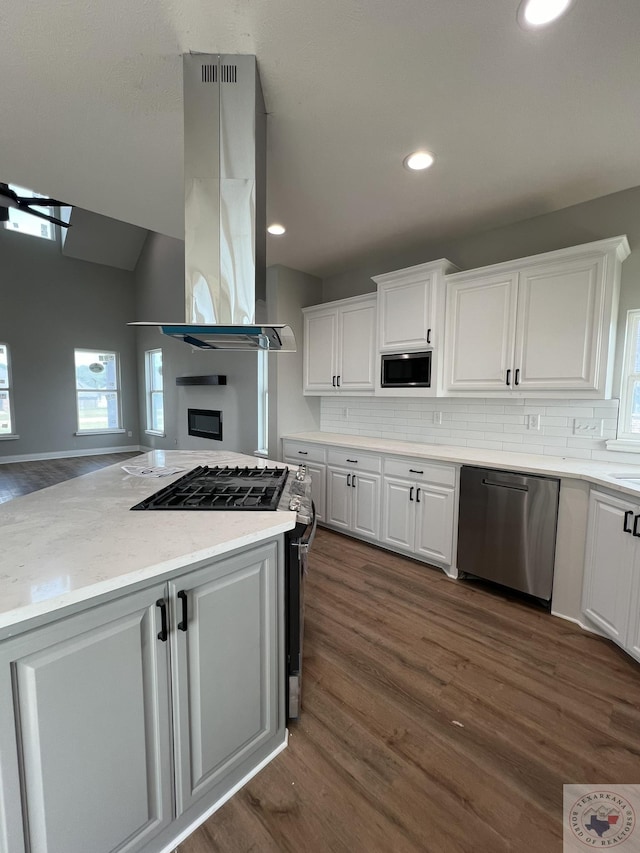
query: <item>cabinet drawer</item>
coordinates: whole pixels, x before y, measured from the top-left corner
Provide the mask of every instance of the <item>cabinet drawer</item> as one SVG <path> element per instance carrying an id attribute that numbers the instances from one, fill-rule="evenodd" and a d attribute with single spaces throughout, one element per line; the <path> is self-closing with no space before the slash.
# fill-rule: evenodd
<path id="1" fill-rule="evenodd" d="M 324 446 L 310 443 L 296 442 L 298 441 L 283 440 L 283 458 L 290 459 L 302 462 L 308 461 L 312 461 L 324 463 L 325 459 L 326 450 Z"/>
<path id="2" fill-rule="evenodd" d="M 455 486 L 455 466 L 444 464 L 440 465 L 422 460 L 412 460 L 386 459 L 384 470 L 385 474 L 411 480 L 428 482 L 440 485 Z"/>
<path id="3" fill-rule="evenodd" d="M 373 454 L 362 453 L 357 450 L 349 450 L 329 449 L 327 459 L 329 464 L 342 466 L 347 468 L 380 473 L 381 471 L 381 457 Z"/>

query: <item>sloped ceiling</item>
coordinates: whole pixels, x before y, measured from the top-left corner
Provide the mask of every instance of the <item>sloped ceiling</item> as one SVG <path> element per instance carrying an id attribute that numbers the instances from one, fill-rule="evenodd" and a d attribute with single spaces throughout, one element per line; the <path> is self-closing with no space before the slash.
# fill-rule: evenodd
<path id="1" fill-rule="evenodd" d="M 269 239 L 267 259 L 323 276 L 358 263 L 371 251 L 503 224 L 640 184 L 639 56 L 640 4 L 637 0 L 577 0 L 568 16 L 537 34 L 523 31 L 516 22 L 517 0 L 401 0 L 395 3 L 365 0 L 115 0 L 107 2 L 33 0 L 2 5 L 3 48 L 0 54 L 0 179 L 25 185 L 105 216 L 175 237 L 183 236 L 181 54 L 189 51 L 257 54 L 268 113 L 268 218 L 287 225 L 286 237 Z M 430 171 L 413 175 L 401 167 L 405 154 L 424 145 L 437 155 Z"/>

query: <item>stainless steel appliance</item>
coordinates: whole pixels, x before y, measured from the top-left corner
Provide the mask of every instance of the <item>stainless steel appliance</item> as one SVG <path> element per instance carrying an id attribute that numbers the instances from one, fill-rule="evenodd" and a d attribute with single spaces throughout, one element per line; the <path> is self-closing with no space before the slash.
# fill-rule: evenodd
<path id="1" fill-rule="evenodd" d="M 381 388 L 404 388 L 408 387 L 427 388 L 431 386 L 431 376 L 432 354 L 431 350 L 421 352 L 382 354 L 381 359 Z"/>
<path id="2" fill-rule="evenodd" d="M 315 508 L 311 498 L 311 479 L 304 464 L 295 470 L 264 466 L 234 468 L 201 466 L 195 468 L 134 506 L 132 510 L 187 511 L 296 511 L 296 527 L 287 534 L 285 544 L 285 613 L 287 708 L 287 719 L 298 719 L 301 708 L 302 667 L 304 620 L 304 580 L 307 570 L 308 553 L 314 537 L 316 528 Z"/>
<path id="3" fill-rule="evenodd" d="M 559 481 L 553 478 L 468 466 L 461 468 L 457 565 L 460 572 L 489 580 L 536 597 L 546 602 L 551 600 L 555 552 L 559 489 Z"/>

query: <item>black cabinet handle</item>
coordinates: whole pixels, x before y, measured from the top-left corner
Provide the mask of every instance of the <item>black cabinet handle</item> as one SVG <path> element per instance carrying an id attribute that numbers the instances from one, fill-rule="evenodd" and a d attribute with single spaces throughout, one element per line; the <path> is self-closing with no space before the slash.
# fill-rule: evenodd
<path id="1" fill-rule="evenodd" d="M 636 515 L 634 519 L 633 530 L 633 536 L 638 537 L 640 538 L 640 532 L 638 529 L 638 525 L 640 522 L 640 515 Z"/>
<path id="2" fill-rule="evenodd" d="M 340 381 L 341 377 L 339 374 L 337 377 L 337 387 L 340 387 Z"/>
<path id="3" fill-rule="evenodd" d="M 301 455 L 308 455 L 308 452 L 304 451 L 298 451 L 298 454 Z"/>
<path id="4" fill-rule="evenodd" d="M 347 487 L 350 487 L 351 483 L 350 484 L 350 479 L 352 475 L 350 474 L 348 474 L 347 477 Z"/>
<path id="5" fill-rule="evenodd" d="M 515 380 L 514 384 L 517 386 L 519 385 L 520 369 L 516 369 L 515 372 Z"/>
<path id="6" fill-rule="evenodd" d="M 510 385 L 511 375 L 511 369 L 507 369 L 506 374 L 506 385 L 508 386 Z"/>
<path id="7" fill-rule="evenodd" d="M 356 484 L 356 475 L 354 474 L 352 474 L 352 487 L 355 488 Z"/>
<path id="8" fill-rule="evenodd" d="M 332 378 L 332 383 L 333 387 L 336 387 L 336 378 L 335 374 Z"/>
<path id="9" fill-rule="evenodd" d="M 161 618 L 161 630 L 157 633 L 157 638 L 163 642 L 166 642 L 168 634 L 167 613 L 167 606 L 165 600 L 161 598 L 156 601 L 156 606 L 160 608 Z"/>
<path id="10" fill-rule="evenodd" d="M 431 342 L 431 329 L 429 328 L 427 332 L 427 336 L 426 338 L 427 344 L 430 344 Z"/>
<path id="11" fill-rule="evenodd" d="M 633 510 L 629 510 L 624 513 L 624 517 L 623 530 L 626 533 L 632 533 L 632 528 L 627 526 L 628 522 L 633 515 Z"/>
<path id="12" fill-rule="evenodd" d="M 188 623 L 188 605 L 187 594 L 185 590 L 180 590 L 177 594 L 178 599 L 180 599 L 182 604 L 182 617 L 181 621 L 177 625 L 178 630 L 185 632 L 187 631 Z"/>
<path id="13" fill-rule="evenodd" d="M 413 496 L 414 488 L 413 485 L 410 489 L 409 500 L 412 501 L 413 501 Z"/>
<path id="14" fill-rule="evenodd" d="M 357 464 L 358 462 L 358 460 L 357 459 L 353 459 L 347 458 L 346 461 L 348 462 Z"/>
<path id="15" fill-rule="evenodd" d="M 421 474 L 425 473 L 422 471 L 424 470 L 411 469 L 408 470 L 412 473 Z"/>
<path id="16" fill-rule="evenodd" d="M 416 502 L 419 503 L 420 503 L 420 491 L 421 491 L 420 487 L 418 487 L 416 493 Z"/>

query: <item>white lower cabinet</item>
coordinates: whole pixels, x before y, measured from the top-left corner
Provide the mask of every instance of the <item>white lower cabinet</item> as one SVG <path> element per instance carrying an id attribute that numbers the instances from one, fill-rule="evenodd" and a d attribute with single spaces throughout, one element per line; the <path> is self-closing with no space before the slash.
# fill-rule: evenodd
<path id="1" fill-rule="evenodd" d="M 325 519 L 326 505 L 326 451 L 323 446 L 302 442 L 283 440 L 283 459 L 286 464 L 295 467 L 305 464 L 312 481 L 312 498 L 315 508 L 317 520 L 322 523 Z"/>
<path id="2" fill-rule="evenodd" d="M 410 552 L 426 560 L 449 566 L 453 563 L 456 470 L 454 466 L 436 465 L 419 460 L 399 460 L 387 459 L 384 468 L 381 543 L 392 548 Z"/>
<path id="3" fill-rule="evenodd" d="M 186 573 L 167 584 L 157 584 L 0 642 L 0 852 L 5 853 L 150 853 L 161 849 L 214 804 L 284 740 L 281 620 L 281 584 L 277 543 L 271 542 Z"/>
<path id="4" fill-rule="evenodd" d="M 590 497 L 582 604 L 583 614 L 604 633 L 640 661 L 640 506 L 623 499 L 592 489 Z"/>
<path id="5" fill-rule="evenodd" d="M 328 452 L 327 479 L 327 505 L 325 521 L 327 525 L 371 539 L 378 539 L 380 519 L 380 477 L 381 460 L 379 456 L 352 451 L 330 450 Z"/>

